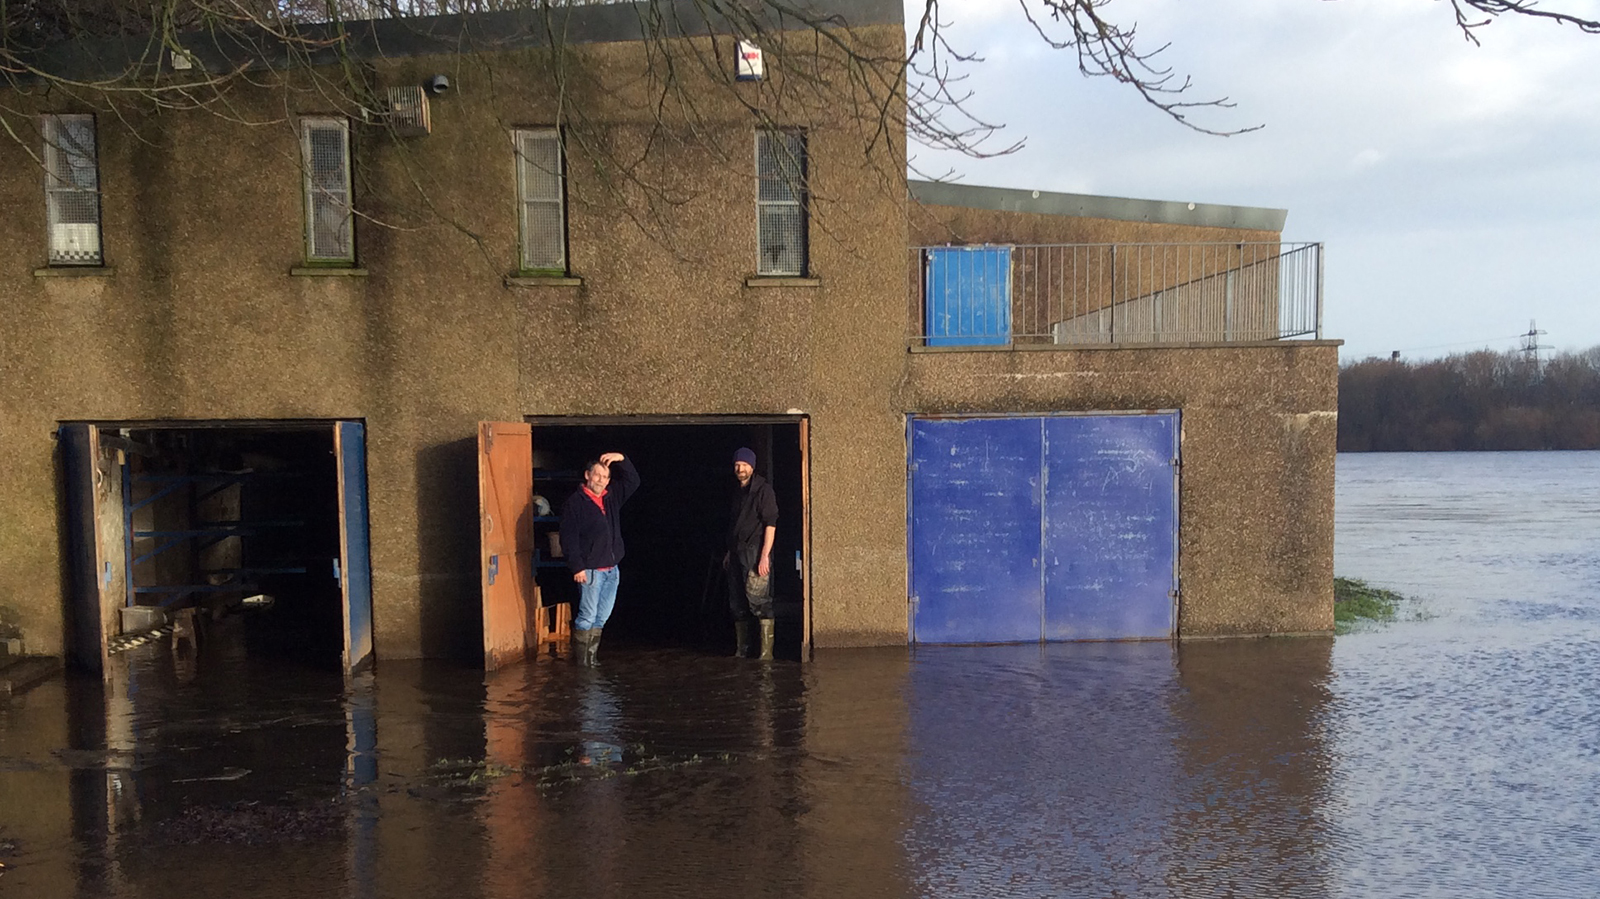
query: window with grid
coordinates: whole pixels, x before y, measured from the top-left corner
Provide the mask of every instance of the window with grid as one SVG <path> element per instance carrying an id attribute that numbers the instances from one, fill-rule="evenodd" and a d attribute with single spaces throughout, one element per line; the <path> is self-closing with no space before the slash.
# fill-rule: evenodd
<path id="1" fill-rule="evenodd" d="M 49 253 L 48 260 L 50 265 L 100 265 L 103 261 L 101 244 L 100 195 L 98 181 L 95 121 L 92 115 L 51 115 L 43 118 Z"/>
<path id="2" fill-rule="evenodd" d="M 756 134 L 757 163 L 758 261 L 757 274 L 764 276 L 804 276 L 807 270 L 806 147 L 804 135 L 798 132 L 761 131 Z"/>
<path id="3" fill-rule="evenodd" d="M 517 130 L 514 135 L 518 164 L 519 223 L 521 232 L 520 269 L 526 273 L 544 275 L 566 275 L 567 269 L 564 205 L 564 169 L 563 150 L 559 132 L 555 129 Z"/>
<path id="4" fill-rule="evenodd" d="M 302 120 L 302 144 L 306 223 L 306 257 L 309 262 L 332 263 L 349 263 L 354 261 L 353 226 L 349 130 L 347 120 L 332 118 L 310 118 Z"/>

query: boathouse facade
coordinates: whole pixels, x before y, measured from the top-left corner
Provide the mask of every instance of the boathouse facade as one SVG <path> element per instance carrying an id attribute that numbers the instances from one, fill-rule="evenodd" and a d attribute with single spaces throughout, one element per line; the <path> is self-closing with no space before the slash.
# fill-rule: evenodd
<path id="1" fill-rule="evenodd" d="M 92 667 L 119 634 L 172 609 L 271 593 L 277 600 L 263 646 L 321 646 L 354 668 L 371 659 L 474 654 L 484 644 L 484 590 L 521 564 L 552 594 L 560 564 L 538 496 L 557 506 L 585 458 L 617 448 L 636 460 L 646 481 L 630 512 L 622 619 L 634 592 L 636 638 L 691 641 L 714 606 L 715 514 L 734 446 L 753 445 L 780 491 L 781 640 L 794 655 L 819 647 L 1057 639 L 1160 639 L 1330 631 L 1336 345 L 1320 335 L 1320 247 L 1283 244 L 1281 212 L 905 182 L 904 102 L 893 82 L 851 106 L 828 102 L 820 86 L 847 68 L 811 42 L 819 80 L 740 80 L 730 31 L 714 21 L 650 36 L 631 5 L 572 9 L 573 39 L 558 55 L 529 24 L 481 17 L 432 21 L 369 61 L 388 103 L 370 118 L 303 90 L 239 89 L 240 118 L 97 104 L 48 92 L 15 93 L 37 132 L 2 144 L 0 270 L 10 306 L 0 320 L 0 620 L 35 654 L 64 655 Z M 841 0 L 825 9 L 829 29 L 863 57 L 901 57 L 906 38 L 899 4 Z M 696 110 L 651 101 L 642 73 L 660 51 L 729 63 L 685 74 Z M 533 512 L 514 524 L 491 520 L 484 484 L 510 471 Z M 527 471 L 494 468 L 494 434 L 527 435 Z M 499 43 L 464 55 L 440 48 L 486 22 L 498 22 Z M 193 45 L 185 57 L 204 70 L 211 50 Z M 486 548 L 511 528 L 507 555 Z"/>

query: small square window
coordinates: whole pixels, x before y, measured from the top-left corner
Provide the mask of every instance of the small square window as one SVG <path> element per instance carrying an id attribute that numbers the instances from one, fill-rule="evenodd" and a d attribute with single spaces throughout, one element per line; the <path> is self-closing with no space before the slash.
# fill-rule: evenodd
<path id="1" fill-rule="evenodd" d="M 308 118 L 302 120 L 302 157 L 306 229 L 306 257 L 309 262 L 326 264 L 353 263 L 355 256 L 354 250 L 349 129 L 347 120 L 331 118 Z"/>
<path id="2" fill-rule="evenodd" d="M 97 266 L 103 264 L 95 121 L 92 115 L 50 115 L 43 118 L 44 149 L 49 247 L 48 264 L 64 266 Z"/>
<path id="3" fill-rule="evenodd" d="M 567 274 L 566 231 L 564 200 L 564 153 L 559 131 L 555 129 L 530 129 L 513 132 L 517 159 L 520 241 L 520 272 L 533 275 L 561 276 Z"/>
<path id="4" fill-rule="evenodd" d="M 756 134 L 758 239 L 758 275 L 804 277 L 808 268 L 807 212 L 807 165 L 805 136 L 797 132 L 766 130 Z"/>

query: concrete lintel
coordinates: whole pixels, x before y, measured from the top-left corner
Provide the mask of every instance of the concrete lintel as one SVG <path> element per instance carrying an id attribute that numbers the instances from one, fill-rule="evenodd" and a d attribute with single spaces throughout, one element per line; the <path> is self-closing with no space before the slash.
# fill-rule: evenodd
<path id="1" fill-rule="evenodd" d="M 908 184 L 912 200 L 926 205 L 959 207 L 997 211 L 1181 225 L 1245 229 L 1282 232 L 1288 213 L 1283 209 L 1234 206 L 1202 203 L 1125 198 L 911 180 Z"/>

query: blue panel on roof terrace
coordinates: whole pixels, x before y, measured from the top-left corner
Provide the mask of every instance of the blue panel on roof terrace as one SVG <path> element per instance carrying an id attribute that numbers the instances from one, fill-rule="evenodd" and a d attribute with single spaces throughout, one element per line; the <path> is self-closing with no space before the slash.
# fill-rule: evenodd
<path id="1" fill-rule="evenodd" d="M 1044 492 L 1045 640 L 1168 639 L 1174 632 L 1178 512 L 1177 500 L 1178 418 L 1176 413 L 1050 417 L 1044 420 L 1046 486 Z"/>
<path id="2" fill-rule="evenodd" d="M 994 418 L 990 419 L 913 419 L 910 424 L 910 477 L 912 640 L 921 643 L 959 643 L 1037 641 L 1041 635 L 1042 585 L 1040 574 L 1041 440 L 1039 419 Z"/>
<path id="3" fill-rule="evenodd" d="M 1011 247 L 950 247 L 925 250 L 925 326 L 928 346 L 1004 345 L 1010 342 L 1011 312 Z"/>

